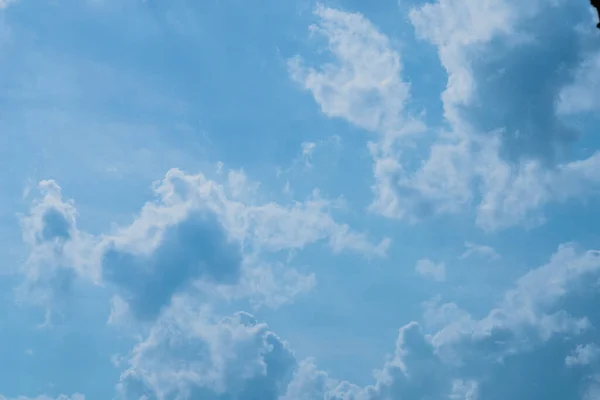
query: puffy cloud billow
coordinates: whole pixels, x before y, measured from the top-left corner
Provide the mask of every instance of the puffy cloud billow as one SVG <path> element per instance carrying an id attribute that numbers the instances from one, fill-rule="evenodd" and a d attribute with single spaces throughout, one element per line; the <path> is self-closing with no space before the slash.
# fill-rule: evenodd
<path id="1" fill-rule="evenodd" d="M 280 306 L 296 295 L 310 290 L 314 284 L 314 274 L 302 275 L 292 268 L 282 268 L 257 258 L 257 254 L 301 249 L 318 241 L 327 241 L 333 252 L 351 251 L 368 257 L 385 255 L 389 238 L 373 244 L 365 234 L 353 231 L 348 225 L 337 223 L 327 211 L 328 201 L 315 194 L 305 202 L 281 205 L 275 203 L 257 204 L 252 194 L 254 185 L 241 172 L 230 172 L 225 184 L 220 184 L 201 175 L 189 175 L 177 170 L 170 170 L 163 181 L 156 182 L 154 189 L 160 200 L 146 203 L 131 224 L 100 235 L 92 235 L 78 229 L 75 203 L 71 200 L 63 200 L 60 186 L 55 181 L 42 181 L 39 186 L 42 197 L 34 201 L 30 213 L 22 218 L 24 240 L 31 246 L 31 253 L 23 268 L 24 282 L 18 289 L 21 299 L 34 302 L 47 308 L 49 315 L 60 306 L 60 301 L 67 301 L 71 286 L 76 282 L 105 286 L 114 290 L 120 302 L 125 302 L 132 315 L 143 320 L 155 319 L 175 294 L 201 288 L 207 294 L 228 300 L 247 298 L 255 305 Z"/>
<path id="2" fill-rule="evenodd" d="M 316 68 L 306 67 L 296 58 L 290 62 L 292 78 L 313 94 L 315 100 L 327 116 L 344 119 L 353 124 L 378 134 L 370 145 L 374 161 L 374 199 L 370 210 L 387 217 L 403 219 L 414 222 L 431 215 L 463 212 L 474 206 L 477 211 L 477 224 L 485 230 L 492 231 L 520 224 L 537 225 L 543 221 L 542 209 L 546 204 L 586 195 L 595 188 L 600 180 L 597 172 L 598 154 L 579 160 L 568 157 L 570 146 L 582 133 L 561 118 L 571 103 L 594 104 L 594 82 L 590 69 L 594 62 L 590 33 L 580 28 L 587 14 L 581 5 L 569 2 L 458 1 L 440 0 L 410 10 L 410 20 L 419 39 L 436 47 L 442 64 L 448 75 L 447 86 L 441 97 L 448 127 L 426 127 L 419 117 L 410 113 L 411 87 L 403 77 L 402 58 L 386 36 L 360 14 L 318 7 L 316 13 L 318 21 L 314 32 L 325 38 L 334 61 Z M 408 168 L 406 153 L 427 129 L 442 131 L 417 169 Z M 577 112 L 592 111 L 593 105 L 577 105 Z"/>
<path id="3" fill-rule="evenodd" d="M 576 305 L 586 296 L 578 292 L 584 284 L 600 277 L 600 257 L 597 251 L 577 251 L 570 243 L 560 247 L 548 262 L 519 278 L 500 303 L 480 319 L 451 303 L 432 305 L 439 329 L 428 331 L 415 321 L 400 328 L 394 351 L 379 370 L 374 371 L 374 384 L 362 387 L 333 377 L 320 369 L 313 359 L 298 360 L 288 344 L 249 314 L 243 313 L 220 319 L 190 297 L 178 297 L 147 335 L 132 351 L 118 387 L 123 398 L 130 398 L 243 399 L 434 399 L 527 398 L 574 398 L 595 389 L 594 382 L 589 379 L 597 359 L 597 347 L 587 342 L 600 318 L 589 315 L 589 308 Z"/>
<path id="4" fill-rule="evenodd" d="M 350 10 L 319 3 L 267 1 L 262 4 L 127 2 L 102 1 L 60 4 L 0 1 L 0 45 L 9 37 L 18 60 L 0 69 L 1 122 L 0 165 L 6 169 L 7 194 L 0 192 L 0 231 L 0 254 L 19 269 L 2 268 L 4 296 L 0 298 L 0 353 L 8 360 L 0 378 L 0 400 L 97 400 L 108 393 L 115 400 L 459 400 L 600 399 L 600 312 L 600 257 L 595 210 L 600 182 L 600 155 L 596 130 L 600 103 L 600 44 L 587 3 L 564 0 L 441 0 L 402 2 L 399 7 L 365 2 Z M 53 177 L 20 194 L 13 189 L 42 174 Z M 9 224 L 20 195 L 27 209 L 17 215 L 20 229 Z M 44 78 L 58 75 L 48 65 L 61 65 L 60 85 Z M 141 183 L 147 181 L 151 198 L 137 197 Z M 52 11 L 54 30 L 37 14 Z M 94 80 L 99 75 L 114 77 L 114 82 Z M 88 142 L 68 130 L 75 125 Z"/>

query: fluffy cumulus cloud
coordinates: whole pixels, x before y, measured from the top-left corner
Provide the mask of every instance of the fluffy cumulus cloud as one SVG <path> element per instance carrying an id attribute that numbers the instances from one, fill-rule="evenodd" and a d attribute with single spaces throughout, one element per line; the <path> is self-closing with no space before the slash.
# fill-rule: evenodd
<path id="1" fill-rule="evenodd" d="M 594 345 L 578 344 L 574 351 L 568 347 L 584 339 L 586 330 L 592 328 L 592 321 L 580 316 L 571 316 L 564 306 L 571 303 L 567 299 L 580 296 L 577 291 L 583 283 L 600 275 L 600 257 L 598 251 L 578 252 L 569 244 L 559 248 L 549 262 L 518 279 L 514 287 L 506 292 L 503 300 L 484 317 L 478 318 L 450 303 L 433 305 L 428 319 L 435 322 L 440 328 L 427 333 L 414 321 L 400 329 L 394 353 L 381 370 L 375 371 L 376 382 L 372 386 L 361 387 L 345 382 L 333 381 L 322 371 L 317 371 L 312 363 L 298 369 L 289 389 L 309 393 L 319 392 L 311 398 L 358 399 L 450 398 L 462 399 L 494 398 L 499 395 L 519 399 L 559 396 L 555 398 L 579 398 L 583 392 L 591 393 L 594 389 L 594 380 L 590 383 L 587 372 L 582 371 L 572 374 L 564 374 L 565 354 L 568 365 L 585 365 L 595 362 L 597 349 Z"/>
<path id="2" fill-rule="evenodd" d="M 34 200 L 30 213 L 22 217 L 23 237 L 31 249 L 29 258 L 23 267 L 24 282 L 18 289 L 21 299 L 43 305 L 51 313 L 67 298 L 72 285 L 79 281 L 114 288 L 116 295 L 112 309 L 119 315 L 125 306 L 137 318 L 154 319 L 176 293 L 200 289 L 205 293 L 231 300 L 249 297 L 254 305 L 280 306 L 295 296 L 310 290 L 315 284 L 315 274 L 304 275 L 292 268 L 264 261 L 259 255 L 301 249 L 316 242 L 325 241 L 334 253 L 346 251 L 361 254 L 368 258 L 385 256 L 390 241 L 386 238 L 373 243 L 366 234 L 354 231 L 348 225 L 336 222 L 328 211 L 335 205 L 315 192 L 307 200 L 286 205 L 274 203 L 258 203 L 257 186 L 238 171 L 230 171 L 222 184 L 200 175 L 188 175 L 179 170 L 172 170 L 153 187 L 159 201 L 147 202 L 131 224 L 100 235 L 94 235 L 78 230 L 75 203 L 71 200 L 63 200 L 60 186 L 54 181 L 40 182 L 41 198 Z"/>
<path id="3" fill-rule="evenodd" d="M 179 297 L 156 323 L 148 335 L 131 351 L 118 388 L 123 398 L 144 398 L 287 399 L 370 399 L 441 398 L 462 399 L 493 398 L 494 393 L 503 393 L 517 399 L 538 398 L 556 391 L 567 398 L 575 398 L 583 390 L 589 392 L 595 390 L 584 370 L 565 377 L 564 366 L 590 365 L 597 360 L 597 347 L 591 344 L 580 344 L 589 329 L 598 321 L 568 313 L 569 300 L 579 296 L 576 290 L 587 281 L 600 276 L 600 254 L 595 251 L 579 251 L 569 244 L 560 247 L 547 264 L 541 266 L 522 276 L 506 293 L 503 300 L 485 316 L 478 318 L 452 304 L 430 304 L 429 320 L 439 327 L 428 332 L 415 321 L 400 328 L 394 351 L 380 369 L 374 371 L 374 384 L 361 387 L 350 382 L 336 379 L 318 368 L 313 359 L 298 360 L 287 343 L 249 314 L 239 313 L 232 317 L 217 319 L 208 308 L 199 307 L 193 299 Z M 541 362 L 549 363 L 545 369 L 532 368 Z M 530 368 L 529 373 L 519 376 L 521 368 Z M 556 378 L 557 382 L 545 382 L 550 377 Z"/>
<path id="4" fill-rule="evenodd" d="M 412 134 L 424 131 L 424 124 L 407 111 L 411 86 L 403 80 L 401 58 L 386 36 L 360 15 L 319 7 L 316 12 L 319 22 L 313 30 L 326 39 L 335 62 L 316 68 L 303 67 L 297 58 L 291 61 L 291 76 L 313 94 L 316 101 L 327 115 L 340 118 L 379 135 L 370 145 L 374 161 L 374 200 L 370 209 L 384 216 L 415 222 L 429 215 L 464 212 L 475 206 L 478 226 L 489 231 L 521 224 L 536 225 L 544 221 L 542 209 L 545 204 L 584 195 L 599 183 L 598 153 L 581 160 L 569 160 L 566 156 L 568 147 L 580 133 L 560 118 L 561 113 L 594 110 L 593 55 L 581 64 L 581 56 L 587 54 L 585 35 L 577 25 L 582 18 L 583 9 L 569 2 L 458 1 L 441 0 L 411 9 L 410 19 L 419 39 L 435 46 L 448 76 L 447 86 L 441 97 L 448 128 L 429 128 L 441 132 L 416 170 L 406 153 L 414 141 Z"/>

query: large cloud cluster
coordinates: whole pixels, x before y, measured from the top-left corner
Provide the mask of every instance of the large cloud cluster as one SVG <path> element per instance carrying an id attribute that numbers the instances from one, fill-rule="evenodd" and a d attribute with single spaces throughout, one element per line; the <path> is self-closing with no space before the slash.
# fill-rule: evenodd
<path id="1" fill-rule="evenodd" d="M 306 67 L 298 56 L 290 62 L 291 77 L 312 93 L 325 115 L 339 118 L 378 134 L 370 145 L 374 161 L 374 199 L 370 210 L 387 217 L 404 219 L 413 222 L 429 215 L 464 212 L 475 206 L 477 225 L 489 231 L 520 224 L 535 225 L 543 222 L 542 208 L 545 204 L 584 195 L 600 183 L 599 154 L 594 154 L 585 160 L 568 159 L 568 145 L 577 138 L 578 132 L 561 118 L 562 114 L 594 110 L 594 75 L 590 72 L 595 62 L 593 46 L 588 43 L 589 31 L 578 27 L 586 15 L 584 5 L 567 2 L 522 2 L 498 0 L 474 1 L 441 0 L 412 9 L 410 17 L 418 38 L 437 47 L 440 60 L 448 75 L 447 86 L 441 97 L 448 127 L 427 127 L 409 112 L 411 86 L 402 77 L 402 61 L 387 37 L 361 15 L 318 7 L 316 13 L 318 21 L 314 31 L 326 39 L 335 61 L 317 68 Z M 416 170 L 407 153 L 418 136 L 429 129 L 441 131 Z"/>
<path id="2" fill-rule="evenodd" d="M 31 248 L 30 257 L 23 267 L 24 282 L 19 289 L 20 297 L 59 312 L 60 300 L 65 298 L 75 283 L 103 285 L 114 289 L 117 297 L 114 304 L 126 304 L 128 310 L 141 319 L 154 319 L 169 302 L 174 294 L 200 288 L 209 293 L 230 299 L 242 297 L 252 298 L 253 303 L 277 307 L 292 297 L 308 290 L 315 284 L 314 274 L 303 275 L 292 269 L 270 264 L 260 258 L 260 254 L 300 249 L 318 241 L 326 240 L 333 252 L 350 251 L 369 257 L 384 256 L 389 244 L 389 238 L 373 244 L 365 234 L 353 231 L 348 225 L 337 223 L 328 212 L 331 202 L 314 193 L 308 200 L 283 206 L 275 203 L 257 203 L 256 188 L 240 171 L 230 171 L 223 185 L 201 175 L 189 175 L 177 170 L 170 170 L 162 181 L 156 182 L 154 189 L 159 199 L 146 204 L 130 225 L 102 235 L 92 235 L 77 229 L 75 202 L 63 200 L 60 187 L 53 181 L 40 182 L 41 199 L 35 201 L 30 213 L 22 218 L 24 239 Z"/>
<path id="3" fill-rule="evenodd" d="M 119 387 L 122 399 L 281 399 L 290 400 L 343 399 L 372 400 L 395 399 L 457 399 L 506 398 L 525 399 L 561 395 L 555 398 L 577 398 L 598 389 L 593 377 L 598 358 L 597 345 L 591 341 L 600 318 L 590 311 L 589 290 L 600 276 L 600 251 L 578 251 L 573 245 L 565 244 L 560 247 L 547 263 L 522 276 L 506 294 L 501 302 L 482 317 L 476 317 L 453 303 L 427 305 L 425 325 L 433 328 L 428 330 L 415 321 L 400 328 L 394 352 L 374 375 L 375 383 L 363 387 L 337 379 L 318 369 L 313 359 L 298 360 L 287 343 L 249 314 L 240 313 L 228 318 L 217 318 L 207 306 L 190 297 L 179 296 L 161 316 L 146 337 L 131 351 Z"/>

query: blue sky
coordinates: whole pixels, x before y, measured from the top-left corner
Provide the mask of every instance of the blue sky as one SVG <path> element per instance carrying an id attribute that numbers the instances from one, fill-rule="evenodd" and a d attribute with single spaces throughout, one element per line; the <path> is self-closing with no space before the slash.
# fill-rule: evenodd
<path id="1" fill-rule="evenodd" d="M 600 39 L 588 1 L 548 0 L 324 1 L 159 0 L 0 0 L 0 165 L 4 173 L 0 195 L 0 316 L 0 400 L 316 400 L 401 400 L 600 399 L 599 287 L 600 283 L 600 137 Z"/>

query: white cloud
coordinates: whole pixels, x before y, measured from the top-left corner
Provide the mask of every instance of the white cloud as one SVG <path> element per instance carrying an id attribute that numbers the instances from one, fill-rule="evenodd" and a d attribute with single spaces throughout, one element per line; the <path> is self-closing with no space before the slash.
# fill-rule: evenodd
<path id="1" fill-rule="evenodd" d="M 496 260 L 500 258 L 500 255 L 490 246 L 485 245 L 481 245 L 470 242 L 465 242 L 465 251 L 458 257 L 461 259 L 466 259 L 472 257 L 479 257 L 484 258 L 490 260 Z"/>
<path id="2" fill-rule="evenodd" d="M 326 398 L 325 395 L 335 389 L 338 382 L 328 376 L 328 374 L 318 369 L 313 359 L 308 359 L 299 363 L 299 365 L 292 379 L 286 389 L 285 394 L 278 400 L 312 400 Z M 330 395 L 329 399 L 336 399 Z"/>
<path id="3" fill-rule="evenodd" d="M 307 387 L 310 393 L 318 392 L 313 398 L 379 400 L 393 398 L 447 398 L 465 400 L 476 400 L 483 393 L 494 393 L 495 389 L 507 384 L 515 385 L 537 382 L 544 383 L 544 392 L 551 383 L 545 381 L 548 370 L 531 369 L 527 375 L 518 377 L 511 375 L 503 377 L 494 373 L 511 368 L 509 359 L 523 356 L 522 363 L 535 356 L 528 353 L 537 348 L 544 349 L 538 356 L 547 368 L 560 370 L 565 364 L 551 365 L 545 351 L 556 352 L 556 345 L 547 343 L 552 336 L 559 335 L 564 340 L 569 340 L 590 326 L 586 319 L 571 318 L 566 310 L 557 310 L 556 305 L 567 296 L 575 295 L 580 283 L 600 274 L 600 251 L 576 252 L 572 245 L 562 245 L 549 262 L 525 275 L 506 294 L 502 303 L 479 320 L 450 302 L 436 307 L 437 300 L 429 304 L 425 317 L 431 327 L 441 327 L 431 335 L 424 334 L 417 323 L 411 323 L 400 329 L 394 354 L 388 358 L 382 369 L 374 374 L 376 381 L 372 386 L 359 387 L 348 382 L 332 381 L 327 374 L 318 370 L 311 364 L 298 371 L 289 387 Z M 589 349 L 579 348 L 574 353 L 577 359 Z M 568 395 L 579 388 L 561 388 Z M 596 390 L 590 384 L 589 391 Z M 534 391 L 524 398 L 539 392 Z M 583 384 L 586 376 L 581 375 Z"/>
<path id="4" fill-rule="evenodd" d="M 441 353 L 452 358 L 459 355 L 452 348 L 459 344 L 472 341 L 490 344 L 494 351 L 489 350 L 489 357 L 501 357 L 519 350 L 519 347 L 535 341 L 545 342 L 556 334 L 566 333 L 576 335 L 590 327 L 590 321 L 585 317 L 571 316 L 566 310 L 555 307 L 569 295 L 572 288 L 600 272 L 600 251 L 579 252 L 569 243 L 560 246 L 547 264 L 531 271 L 519 279 L 511 290 L 507 291 L 501 303 L 484 317 L 478 320 L 463 311 L 459 311 L 454 304 L 445 305 L 437 311 L 431 310 L 429 315 L 437 315 L 437 319 L 443 318 L 440 311 L 449 311 L 460 318 L 446 318 L 450 322 L 433 336 L 432 341 Z M 502 346 L 492 345 L 497 337 L 501 337 Z M 527 340 L 522 340 L 524 334 L 529 336 Z"/>
<path id="5" fill-rule="evenodd" d="M 441 282 L 445 281 L 446 277 L 446 270 L 445 263 L 436 263 L 428 259 L 422 259 L 417 262 L 415 268 L 416 272 L 422 276 L 426 278 Z"/>
<path id="6" fill-rule="evenodd" d="M 600 77 L 597 72 L 600 68 L 600 52 L 595 52 L 587 55 L 575 73 L 575 78 L 573 83 L 564 87 L 561 91 L 557 106 L 557 110 L 562 114 L 574 114 L 584 112 L 597 112 L 600 108 Z"/>
<path id="7" fill-rule="evenodd" d="M 446 118 L 466 148 L 463 163 L 453 162 L 454 168 L 463 171 L 461 177 L 465 183 L 479 180 L 482 184 L 481 191 L 482 200 L 478 207 L 477 224 L 487 230 L 495 230 L 523 223 L 531 225 L 544 221 L 538 210 L 548 202 L 579 195 L 586 190 L 571 191 L 561 175 L 579 162 L 559 164 L 555 169 L 546 169 L 541 162 L 534 159 L 526 159 L 514 165 L 500 156 L 503 144 L 500 135 L 482 136 L 477 132 L 478 120 L 487 116 L 472 115 L 464 111 L 465 107 L 474 108 L 479 102 L 488 101 L 482 107 L 502 107 L 508 117 L 512 117 L 513 107 L 532 108 L 526 104 L 522 105 L 509 101 L 505 104 L 495 105 L 499 97 L 494 97 L 495 88 L 479 88 L 488 84 L 484 80 L 493 81 L 493 75 L 473 69 L 478 53 L 487 58 L 483 45 L 492 47 L 492 40 L 501 38 L 511 50 L 529 45 L 534 50 L 538 45 L 519 24 L 555 6 L 563 6 L 567 3 L 556 2 L 547 8 L 540 2 L 517 2 L 502 0 L 470 1 L 440 0 L 411 10 L 411 19 L 419 36 L 437 46 L 441 62 L 448 74 L 448 85 L 442 96 Z M 516 112 L 517 118 L 537 126 L 532 129 L 544 129 L 544 124 L 550 124 L 542 118 L 552 118 L 552 123 L 543 134 L 553 134 L 547 130 L 563 130 L 554 113 L 552 94 L 534 98 L 530 101 L 538 102 L 547 114 L 530 121 L 531 115 L 522 117 Z M 509 60 L 510 50 L 490 48 L 490 52 L 500 53 L 499 57 L 507 57 L 505 64 L 498 62 L 498 68 L 505 67 L 527 74 L 525 61 Z M 590 183 L 598 181 L 598 175 L 593 168 L 570 176 L 579 182 L 584 180 Z M 560 82 L 556 83 L 555 72 L 549 68 L 548 78 L 539 85 L 556 85 L 556 90 L 560 90 Z M 529 97 L 545 95 L 544 87 L 531 87 Z M 524 89 L 515 84 L 514 93 L 507 93 L 516 99 L 526 97 L 520 92 Z M 504 130 L 503 134 L 513 134 L 502 125 L 489 128 Z M 474 188 L 464 185 L 465 199 Z M 484 99 L 483 90 L 490 91 L 492 97 Z M 572 30 L 563 32 L 563 36 L 575 35 Z M 591 163 L 593 158 L 580 162 Z M 510 78 L 517 82 L 519 76 Z M 553 29 L 568 29 L 561 26 Z M 511 123 L 505 115 L 506 123 Z M 432 152 L 430 160 L 436 155 Z"/>
<path id="8" fill-rule="evenodd" d="M 215 213 L 231 237 L 240 240 L 244 246 L 264 251 L 278 251 L 288 249 L 298 249 L 321 240 L 327 240 L 334 252 L 352 251 L 369 256 L 384 256 L 390 242 L 387 238 L 376 244 L 371 243 L 366 235 L 352 231 L 348 225 L 337 223 L 329 213 L 329 209 L 335 207 L 335 202 L 321 198 L 318 191 L 314 191 L 312 196 L 302 202 L 295 202 L 285 206 L 275 203 L 257 204 L 254 198 L 246 198 L 243 202 L 230 199 L 226 190 L 216 182 L 208 179 L 203 175 L 188 175 L 178 170 L 174 169 L 168 172 L 164 180 L 156 184 L 155 190 L 162 198 L 162 204 L 158 206 L 151 203 L 145 206 L 139 218 L 127 231 L 126 236 L 130 234 L 134 236 L 152 221 L 168 218 L 171 213 L 175 216 L 190 209 L 206 210 Z"/>
<path id="9" fill-rule="evenodd" d="M 465 381 L 461 379 L 458 379 L 452 382 L 452 392 L 450 396 L 450 400 L 478 400 L 478 383 L 474 381 Z"/>
<path id="10" fill-rule="evenodd" d="M 591 376 L 589 380 L 590 382 L 583 397 L 583 400 L 596 400 L 600 399 L 600 375 L 596 374 L 592 376 Z"/>
<path id="11" fill-rule="evenodd" d="M 77 228 L 76 221 L 77 213 L 73 201 L 63 201 L 60 188 L 54 181 L 45 181 L 40 184 L 43 199 L 34 201 L 30 214 L 22 218 L 24 240 L 31 246 L 31 254 L 23 269 L 25 280 L 19 290 L 20 298 L 48 308 L 48 324 L 54 312 L 60 311 L 59 303 L 67 299 L 72 285 L 80 278 L 89 283 L 107 285 L 115 289 L 128 308 L 127 314 L 142 318 L 155 318 L 176 293 L 196 288 L 226 300 L 246 299 L 256 306 L 278 307 L 313 288 L 316 282 L 314 274 L 302 274 L 291 267 L 263 261 L 264 253 L 298 250 L 320 241 L 327 242 L 333 252 L 351 251 L 370 257 L 384 257 L 391 240 L 385 239 L 373 244 L 365 234 L 353 231 L 348 225 L 336 222 L 329 212 L 337 203 L 322 198 L 316 191 L 305 201 L 284 205 L 258 202 L 259 184 L 249 181 L 243 171 L 229 171 L 224 184 L 208 179 L 203 174 L 189 175 L 175 169 L 168 172 L 164 180 L 155 183 L 154 189 L 159 200 L 147 203 L 131 224 L 99 236 L 90 235 Z M 115 301 L 109 321 L 114 324 L 123 315 L 124 305 Z"/>
<path id="12" fill-rule="evenodd" d="M 573 352 L 565 358 L 565 364 L 569 367 L 589 365 L 597 361 L 600 357 L 600 347 L 595 344 L 592 343 L 584 345 L 579 345 L 575 348 Z"/>
<path id="13" fill-rule="evenodd" d="M 9 6 L 17 1 L 18 0 L 0 0 L 0 10 L 7 8 Z"/>
<path id="14" fill-rule="evenodd" d="M 317 68 L 306 67 L 299 57 L 290 61 L 291 76 L 310 91 L 326 115 L 344 119 L 357 126 L 379 134 L 369 146 L 374 162 L 373 203 L 369 209 L 384 216 L 414 222 L 431 215 L 464 212 L 474 205 L 477 210 L 476 224 L 488 232 L 516 225 L 534 226 L 544 222 L 543 207 L 550 202 L 561 201 L 588 194 L 600 181 L 595 155 L 586 160 L 560 162 L 549 166 L 544 158 L 554 158 L 575 135 L 559 118 L 554 99 L 562 92 L 563 103 L 567 103 L 589 79 L 591 61 L 581 67 L 575 84 L 562 90 L 568 81 L 560 71 L 577 67 L 578 57 L 576 47 L 569 41 L 578 34 L 572 20 L 579 15 L 571 10 L 568 2 L 518 2 L 510 0 L 461 1 L 440 0 L 410 10 L 410 18 L 418 37 L 437 46 L 441 63 L 448 75 L 447 86 L 442 95 L 444 115 L 450 126 L 450 132 L 441 131 L 420 166 L 413 171 L 404 164 L 407 145 L 417 138 L 412 134 L 425 131 L 425 126 L 408 113 L 405 105 L 411 100 L 409 83 L 403 80 L 401 57 L 390 44 L 390 40 L 360 14 L 319 7 L 315 10 L 320 22 L 311 29 L 326 39 L 334 61 Z M 538 40 L 535 36 L 538 25 L 530 22 L 564 10 L 565 18 L 549 32 L 545 27 L 543 34 L 564 38 L 562 42 L 551 36 Z M 555 41 L 562 58 L 545 50 L 540 40 Z M 538 72 L 529 71 L 532 57 L 549 60 Z M 527 85 L 519 84 L 528 73 L 536 75 Z M 390 82 L 389 86 L 378 85 L 380 81 Z"/>
<path id="15" fill-rule="evenodd" d="M 517 12 L 508 1 L 500 0 L 486 0 L 482 1 L 470 0 L 463 1 L 457 0 L 439 0 L 434 3 L 428 3 L 419 8 L 411 9 L 410 18 L 419 37 L 434 44 L 438 47 L 439 57 L 448 75 L 448 80 L 446 89 L 442 96 L 446 118 L 454 125 L 462 125 L 462 121 L 456 109 L 458 105 L 470 103 L 473 99 L 476 85 L 472 72 L 467 52 L 469 48 L 475 45 L 486 44 L 496 36 L 508 34 L 513 31 L 513 24 L 518 16 Z"/>
<path id="16" fill-rule="evenodd" d="M 304 160 L 306 168 L 307 167 L 312 167 L 311 161 L 312 155 L 316 147 L 316 143 L 312 142 L 304 142 L 301 144 L 302 152 L 302 156 Z"/>
<path id="17" fill-rule="evenodd" d="M 363 387 L 330 377 L 328 373 L 318 369 L 312 359 L 298 361 L 287 344 L 248 314 L 240 313 L 231 318 L 218 319 L 208 308 L 189 296 L 178 296 L 156 322 L 148 335 L 129 353 L 127 370 L 123 373 L 119 387 L 124 399 L 138 398 L 144 395 L 154 398 L 196 398 L 215 399 L 219 396 L 243 398 L 254 395 L 264 399 L 281 399 L 380 400 L 394 398 L 447 398 L 459 400 L 474 400 L 502 385 L 523 383 L 527 380 L 538 381 L 535 368 L 529 376 L 503 378 L 494 373 L 512 367 L 504 365 L 517 356 L 534 357 L 526 353 L 536 348 L 543 349 L 551 337 L 559 335 L 567 342 L 590 325 L 585 319 L 571 317 L 568 312 L 557 307 L 561 299 L 578 293 L 573 291 L 580 283 L 600 274 L 600 251 L 577 252 L 572 245 L 562 245 L 546 264 L 524 275 L 506 294 L 502 302 L 479 320 L 451 303 L 438 306 L 434 302 L 428 305 L 425 318 L 431 327 L 440 326 L 431 334 L 426 334 L 418 323 L 411 322 L 400 329 L 393 354 L 387 357 L 381 369 L 374 372 L 374 384 Z M 570 357 L 581 361 L 592 347 L 581 346 Z M 565 366 L 561 363 L 549 368 L 560 368 Z M 540 377 L 547 377 L 542 370 Z"/>
<path id="18" fill-rule="evenodd" d="M 482 184 L 484 188 L 483 197 L 477 209 L 477 224 L 485 230 L 491 231 L 520 224 L 537 225 L 544 221 L 544 217 L 539 208 L 552 201 L 564 201 L 583 196 L 593 191 L 600 182 L 600 153 L 595 153 L 587 159 L 559 164 L 550 169 L 543 167 L 541 162 L 532 160 L 524 162 L 517 166 L 512 166 L 497 156 L 499 149 L 495 149 L 493 154 L 488 154 L 487 164 L 480 164 Z"/>
<path id="19" fill-rule="evenodd" d="M 65 300 L 65 295 L 70 291 L 75 279 L 80 278 L 94 282 L 99 282 L 99 271 L 93 262 L 96 242 L 92 236 L 79 231 L 76 224 L 77 214 L 73 200 L 63 201 L 60 187 L 53 180 L 41 181 L 38 187 L 42 198 L 34 200 L 28 215 L 20 216 L 22 228 L 23 239 L 30 249 L 29 257 L 21 267 L 21 272 L 25 278 L 23 283 L 16 289 L 18 301 L 36 304 L 47 308 L 48 323 L 50 323 L 51 309 L 54 305 L 60 307 Z"/>
<path id="20" fill-rule="evenodd" d="M 118 295 L 114 295 L 110 300 L 111 306 L 111 311 L 107 323 L 110 325 L 118 325 L 125 324 L 130 318 L 130 309 L 129 304 Z"/>

